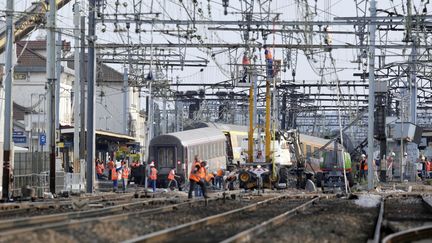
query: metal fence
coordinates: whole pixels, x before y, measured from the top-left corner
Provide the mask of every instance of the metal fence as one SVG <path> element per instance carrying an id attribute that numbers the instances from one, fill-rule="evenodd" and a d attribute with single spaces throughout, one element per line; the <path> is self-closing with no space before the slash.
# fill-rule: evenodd
<path id="1" fill-rule="evenodd" d="M 14 153 L 13 180 L 13 186 L 12 190 L 13 196 L 20 196 L 22 187 L 29 186 L 35 189 L 36 195 L 38 197 L 42 197 L 44 192 L 49 192 L 49 152 L 27 152 L 21 153 Z"/>
<path id="2" fill-rule="evenodd" d="M 49 152 L 25 152 L 23 153 L 14 153 L 13 182 L 13 186 L 12 190 L 13 196 L 21 196 L 21 189 L 24 187 L 34 188 L 36 197 L 43 197 L 45 192 L 49 192 Z M 63 191 L 76 192 L 80 192 L 85 190 L 85 179 L 80 173 L 65 173 L 62 171 L 56 171 L 55 186 L 57 194 Z M 85 163 L 83 160 L 81 164 Z"/>

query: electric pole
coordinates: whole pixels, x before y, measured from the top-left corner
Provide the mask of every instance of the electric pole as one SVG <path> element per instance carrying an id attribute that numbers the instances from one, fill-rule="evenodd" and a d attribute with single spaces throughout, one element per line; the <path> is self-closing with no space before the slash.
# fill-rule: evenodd
<path id="1" fill-rule="evenodd" d="M 373 189 L 374 183 L 373 184 L 374 176 L 374 168 L 373 164 L 374 150 L 374 125 L 375 91 L 375 77 L 374 73 L 375 55 L 375 38 L 376 24 L 372 22 L 369 27 L 370 38 L 369 57 L 369 93 L 368 102 L 369 100 L 368 109 L 368 157 L 367 161 L 368 165 L 368 190 Z M 370 15 L 373 20 L 376 16 L 376 1 L 372 0 L 370 7 Z"/>
<path id="2" fill-rule="evenodd" d="M 86 138 L 85 133 L 86 135 L 85 128 L 85 106 L 86 102 L 85 95 L 86 97 L 85 90 L 85 80 L 86 78 L 85 69 L 80 67 L 80 90 L 81 88 L 80 96 L 81 100 L 80 105 L 80 129 L 79 156 L 80 160 L 85 160 L 85 146 Z M 85 16 L 81 16 L 80 32 L 81 35 L 80 40 L 81 44 L 80 49 L 79 66 L 84 68 L 85 63 Z M 80 168 L 80 172 L 83 179 L 85 175 L 84 169 Z"/>
<path id="3" fill-rule="evenodd" d="M 55 92 L 56 80 L 55 70 L 56 64 L 56 42 L 55 38 L 56 18 L 56 0 L 49 0 L 49 9 L 47 21 L 47 31 L 48 29 L 47 38 L 47 77 L 49 93 L 48 105 L 49 109 L 48 116 L 48 126 L 49 138 L 50 146 L 49 144 L 50 162 L 50 192 L 54 194 L 55 192 L 55 174 L 56 170 L 55 155 L 56 129 L 55 130 L 56 114 Z"/>
<path id="4" fill-rule="evenodd" d="M 74 91 L 74 122 L 74 137 L 73 141 L 74 141 L 73 161 L 75 164 L 79 164 L 80 158 L 80 143 L 79 139 L 80 119 L 80 59 L 80 51 L 79 47 L 80 43 L 79 37 L 80 39 L 80 6 L 78 1 L 76 1 L 73 7 L 74 15 L 74 70 L 75 74 L 74 87 L 73 85 Z"/>
<path id="5" fill-rule="evenodd" d="M 13 49 L 14 29 L 13 22 L 14 0 L 8 0 L 6 8 L 6 31 L 7 39 L 6 43 L 5 70 L 5 94 L 4 129 L 3 162 L 2 194 L 3 200 L 8 200 L 9 198 L 11 186 L 11 171 L 13 147 L 12 140 L 12 90 L 13 76 L 13 67 L 12 63 L 13 57 Z"/>
<path id="6" fill-rule="evenodd" d="M 94 126 L 95 114 L 94 110 L 95 96 L 95 74 L 96 70 L 95 65 L 95 43 L 96 39 L 95 30 L 95 16 L 96 0 L 89 0 L 89 14 L 88 18 L 89 20 L 88 27 L 89 25 L 88 36 L 88 57 L 87 90 L 88 94 L 87 115 L 87 159 L 86 163 L 87 171 L 86 177 L 87 187 L 87 193 L 93 193 L 94 172 L 95 142 L 95 131 Z"/>

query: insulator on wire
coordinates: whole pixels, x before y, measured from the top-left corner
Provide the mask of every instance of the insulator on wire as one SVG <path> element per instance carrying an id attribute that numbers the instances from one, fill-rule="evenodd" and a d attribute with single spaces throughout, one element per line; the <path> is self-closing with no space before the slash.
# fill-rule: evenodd
<path id="1" fill-rule="evenodd" d="M 227 15 L 228 13 L 227 9 L 229 5 L 229 0 L 222 0 L 222 4 L 224 8 L 224 15 Z"/>

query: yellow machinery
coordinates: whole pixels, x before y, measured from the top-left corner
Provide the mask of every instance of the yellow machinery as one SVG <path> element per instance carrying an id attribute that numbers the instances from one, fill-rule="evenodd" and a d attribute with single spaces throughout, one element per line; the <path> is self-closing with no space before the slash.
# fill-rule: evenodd
<path id="1" fill-rule="evenodd" d="M 15 28 L 14 36 L 15 42 L 20 40 L 40 25 L 44 23 L 46 18 L 46 14 L 49 9 L 48 5 L 45 1 L 41 0 L 32 4 L 32 6 L 25 10 L 26 14 L 22 15 L 18 20 L 14 22 L 14 30 Z M 6 43 L 6 28 L 4 31 L 0 33 L 0 54 L 4 51 Z M 57 9 L 59 9 L 66 5 L 71 0 L 56 0 Z"/>

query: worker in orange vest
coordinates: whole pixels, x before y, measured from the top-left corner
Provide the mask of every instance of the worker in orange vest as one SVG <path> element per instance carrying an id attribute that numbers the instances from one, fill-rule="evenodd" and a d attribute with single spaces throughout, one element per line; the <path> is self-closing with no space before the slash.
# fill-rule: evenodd
<path id="1" fill-rule="evenodd" d="M 360 183 L 362 180 L 363 179 L 367 180 L 368 166 L 367 162 L 367 158 L 365 154 L 363 154 L 361 155 L 360 166 Z"/>
<path id="2" fill-rule="evenodd" d="M 266 47 L 264 52 L 267 66 L 267 76 L 272 78 L 273 76 L 273 60 L 272 51 Z"/>
<path id="3" fill-rule="evenodd" d="M 247 53 L 244 53 L 243 60 L 242 58 L 242 63 L 244 71 L 242 79 L 240 82 L 246 83 L 247 79 L 248 71 L 248 66 L 250 65 L 250 61 L 247 55 Z"/>
<path id="4" fill-rule="evenodd" d="M 153 190 L 153 192 L 156 192 L 156 188 L 157 174 L 158 172 L 153 161 L 152 161 L 150 165 L 151 169 L 150 170 L 150 174 L 149 178 L 150 180 L 150 184 Z"/>
<path id="5" fill-rule="evenodd" d="M 107 167 L 109 170 L 109 178 L 107 179 L 112 180 L 112 170 L 115 166 L 115 164 L 113 160 L 109 157 L 108 161 L 110 162 L 107 163 Z"/>
<path id="6" fill-rule="evenodd" d="M 102 161 L 101 162 L 98 158 L 97 160 L 96 165 L 96 170 L 97 178 L 98 180 L 102 180 L 103 179 L 103 175 L 104 169 L 105 169 L 103 164 Z"/>
<path id="7" fill-rule="evenodd" d="M 206 194 L 206 188 L 204 183 L 205 173 L 205 168 L 203 168 L 201 163 L 194 163 L 194 167 L 191 170 L 191 172 L 189 176 L 190 186 L 188 197 L 190 200 L 192 197 L 192 192 L 194 191 L 196 184 L 198 184 L 203 192 L 204 198 L 208 198 Z"/>
<path id="8" fill-rule="evenodd" d="M 222 168 L 219 168 L 217 171 L 215 181 L 215 186 L 221 189 L 222 189 L 222 185 L 224 172 Z"/>
<path id="9" fill-rule="evenodd" d="M 213 184 L 214 177 L 213 173 L 207 173 L 206 178 L 207 179 L 205 179 L 207 183 L 212 184 Z"/>
<path id="10" fill-rule="evenodd" d="M 123 192 L 126 192 L 127 191 L 127 187 L 129 175 L 130 170 L 129 169 L 127 164 L 124 164 L 123 167 L 122 172 Z"/>
<path id="11" fill-rule="evenodd" d="M 168 186 L 166 187 L 171 188 L 171 184 L 174 183 L 175 183 L 175 187 L 172 188 L 174 188 L 178 187 L 178 183 L 176 179 L 174 178 L 181 178 L 175 174 L 175 167 L 173 167 L 170 171 L 168 175 Z"/>
<path id="12" fill-rule="evenodd" d="M 118 171 L 115 167 L 110 170 L 111 172 L 111 179 L 113 182 L 113 191 L 116 192 L 118 188 Z"/>

